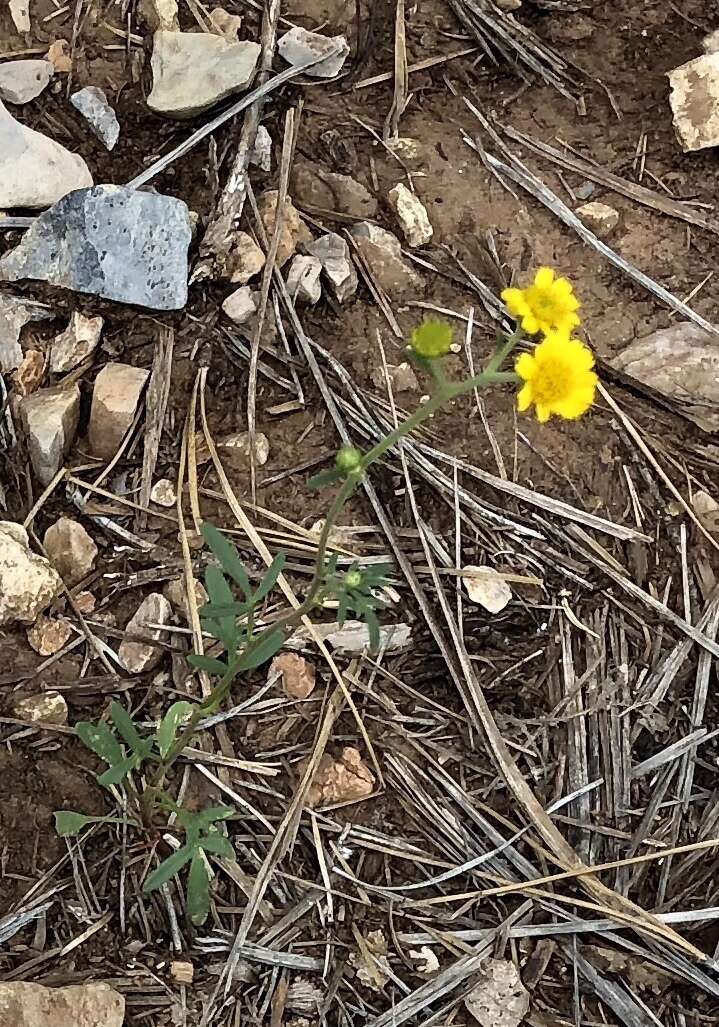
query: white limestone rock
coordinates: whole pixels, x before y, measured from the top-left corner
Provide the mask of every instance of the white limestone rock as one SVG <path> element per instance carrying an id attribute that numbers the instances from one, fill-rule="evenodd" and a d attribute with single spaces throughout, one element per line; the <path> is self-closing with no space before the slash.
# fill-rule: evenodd
<path id="1" fill-rule="evenodd" d="M 221 35 L 198 32 L 171 32 L 160 30 L 154 34 L 152 60 L 153 88 L 147 99 L 148 107 L 156 113 L 179 119 L 189 118 L 205 111 L 221 100 L 246 88 L 252 81 L 261 49 L 259 44 L 250 41 L 234 42 Z"/>
<path id="2" fill-rule="evenodd" d="M 167 641 L 169 633 L 162 628 L 171 622 L 172 608 L 167 598 L 159 593 L 151 593 L 143 601 L 127 625 L 125 631 L 125 639 L 119 647 L 119 657 L 122 664 L 130 674 L 140 674 L 153 669 L 161 662 L 165 651 L 161 648 L 153 645 L 151 641 L 133 640 L 134 635 L 140 636 L 144 639 L 159 641 Z"/>
<path id="3" fill-rule="evenodd" d="M 66 387 L 55 387 L 38 390 L 22 398 L 19 405 L 22 423 L 26 431 L 31 462 L 36 475 L 42 485 L 48 484 L 60 468 L 73 443 L 78 426 L 80 406 L 80 391 L 77 383 Z"/>
<path id="4" fill-rule="evenodd" d="M 30 551 L 28 533 L 23 526 L 14 522 L 0 521 L 0 628 L 19 622 L 31 625 L 38 616 L 52 601 L 62 588 L 62 579 L 47 559 Z"/>
<path id="5" fill-rule="evenodd" d="M 668 73 L 671 91 L 670 98 L 675 131 L 684 151 L 689 152 L 719 145 L 719 52 L 710 52 L 694 59 Z"/>
<path id="6" fill-rule="evenodd" d="M 305 251 L 320 260 L 325 275 L 338 302 L 343 303 L 356 294 L 358 283 L 358 277 L 350 253 L 349 245 L 345 238 L 336 233 L 328 232 L 317 240 L 304 246 Z"/>
<path id="7" fill-rule="evenodd" d="M 50 61 L 41 59 L 25 59 L 0 63 L 0 100 L 19 105 L 27 103 L 38 97 L 48 85 L 54 73 L 54 66 Z"/>
<path id="8" fill-rule="evenodd" d="M 51 206 L 71 191 L 92 186 L 93 182 L 92 176 L 83 158 L 51 139 L 18 122 L 0 100 L 0 211 L 15 208 L 40 209 Z"/>
<path id="9" fill-rule="evenodd" d="M 343 35 L 330 37 L 295 26 L 279 39 L 277 50 L 286 62 L 296 67 L 303 65 L 309 61 L 324 54 L 327 57 L 306 70 L 306 74 L 312 77 L 328 79 L 336 77 L 342 69 L 350 50 L 348 42 Z"/>
<path id="10" fill-rule="evenodd" d="M 433 232 L 426 209 L 417 195 L 409 190 L 405 183 L 398 183 L 389 193 L 388 197 L 389 203 L 396 215 L 406 241 L 411 248 L 424 246 L 432 240 Z"/>
<path id="11" fill-rule="evenodd" d="M 290 295 L 296 303 L 315 305 L 321 297 L 321 287 L 320 276 L 322 269 L 322 263 L 317 257 L 297 254 L 293 259 L 287 277 L 287 288 Z"/>

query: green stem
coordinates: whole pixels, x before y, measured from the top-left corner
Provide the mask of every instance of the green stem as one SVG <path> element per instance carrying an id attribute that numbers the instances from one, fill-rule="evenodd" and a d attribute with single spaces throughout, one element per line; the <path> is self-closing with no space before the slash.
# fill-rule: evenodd
<path id="1" fill-rule="evenodd" d="M 498 371 L 504 361 L 524 335 L 519 328 L 498 347 L 484 370 L 471 378 L 461 382 L 447 381 L 441 373 L 433 375 L 435 390 L 430 399 L 362 456 L 358 470 L 349 473 L 332 502 L 319 537 L 314 573 L 303 602 L 282 618 L 271 624 L 250 641 L 243 651 L 230 660 L 226 672 L 207 698 L 197 706 L 172 746 L 160 763 L 154 776 L 143 797 L 150 795 L 151 804 L 162 789 L 166 774 L 195 733 L 200 722 L 221 707 L 227 698 L 241 659 L 252 653 L 263 641 L 269 633 L 279 630 L 286 633 L 295 628 L 314 607 L 323 582 L 327 550 L 331 532 L 346 503 L 358 487 L 366 470 L 401 440 L 429 419 L 447 403 L 477 388 L 483 388 L 490 384 L 516 380 L 514 373 Z M 148 803 L 142 802 L 146 812 Z"/>
<path id="2" fill-rule="evenodd" d="M 207 698 L 197 706 L 172 746 L 160 763 L 150 787 L 156 791 L 160 788 L 168 769 L 177 758 L 195 733 L 198 725 L 204 718 L 211 715 L 222 706 L 228 694 L 240 660 L 257 648 L 269 632 L 281 631 L 285 633 L 299 625 L 305 615 L 311 611 L 322 583 L 326 554 L 332 528 L 347 501 L 361 479 L 361 473 L 354 472 L 347 477 L 332 503 L 319 538 L 314 574 L 303 602 L 284 617 L 274 622 L 249 642 L 247 646 L 230 661 L 226 672 Z"/>

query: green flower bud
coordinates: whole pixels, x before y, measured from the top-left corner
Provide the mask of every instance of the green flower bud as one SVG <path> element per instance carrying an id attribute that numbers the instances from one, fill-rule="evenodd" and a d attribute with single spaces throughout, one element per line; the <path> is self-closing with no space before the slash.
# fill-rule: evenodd
<path id="1" fill-rule="evenodd" d="M 410 345 L 411 350 L 419 357 L 425 359 L 435 359 L 445 356 L 450 352 L 453 339 L 453 329 L 449 324 L 435 319 L 427 319 L 419 326 L 413 330 Z"/>
<path id="2" fill-rule="evenodd" d="M 345 474 L 355 472 L 361 470 L 362 455 L 359 450 L 349 444 L 341 447 L 336 456 L 336 467 Z"/>
<path id="3" fill-rule="evenodd" d="M 362 584 L 363 580 L 363 576 L 360 570 L 356 569 L 352 569 L 346 574 L 344 579 L 345 585 L 348 589 L 358 589 Z"/>

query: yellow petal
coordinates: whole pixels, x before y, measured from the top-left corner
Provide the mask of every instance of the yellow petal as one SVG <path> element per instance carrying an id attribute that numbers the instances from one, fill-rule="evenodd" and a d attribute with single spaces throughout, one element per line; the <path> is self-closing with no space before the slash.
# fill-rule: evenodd
<path id="1" fill-rule="evenodd" d="M 535 359 L 530 353 L 521 353 L 518 357 L 515 363 L 515 371 L 520 377 L 526 381 L 532 378 L 535 371 Z"/>
<path id="2" fill-rule="evenodd" d="M 520 412 L 523 412 L 527 410 L 531 404 L 532 400 L 532 391 L 531 386 L 528 382 L 520 390 L 517 396 L 517 407 Z"/>
<path id="3" fill-rule="evenodd" d="M 524 331 L 531 335 L 536 334 L 540 331 L 540 323 L 534 314 L 527 312 L 522 318 L 521 324 Z"/>
<path id="4" fill-rule="evenodd" d="M 589 371 L 594 367 L 595 361 L 593 353 L 586 346 L 581 345 L 579 350 L 575 359 L 577 368 L 583 371 Z"/>
<path id="5" fill-rule="evenodd" d="M 564 277 L 559 277 L 554 283 L 553 287 L 557 294 L 563 297 L 563 299 L 568 300 L 573 295 L 573 287 L 570 281 Z"/>
<path id="6" fill-rule="evenodd" d="M 573 329 L 581 324 L 579 317 L 573 313 L 565 313 L 562 317 L 557 319 L 556 327 L 557 331 L 568 337 L 571 333 L 572 329 Z"/>
<path id="7" fill-rule="evenodd" d="M 508 310 L 511 314 L 520 316 L 526 312 L 528 308 L 522 290 L 515 288 L 508 288 L 502 291 L 501 296 Z"/>
<path id="8" fill-rule="evenodd" d="M 554 281 L 555 275 L 554 270 L 548 267 L 540 267 L 536 273 L 534 283 L 535 286 L 542 289 L 551 287 Z"/>
<path id="9" fill-rule="evenodd" d="M 551 413 L 550 409 L 547 405 L 538 403 L 536 406 L 536 414 L 537 418 L 540 423 L 544 423 L 548 421 Z"/>
<path id="10" fill-rule="evenodd" d="M 559 400 L 552 404 L 552 411 L 559 416 L 568 420 L 574 420 L 581 416 L 588 408 L 589 404 L 584 403 L 579 400 L 576 394 L 562 400 Z"/>

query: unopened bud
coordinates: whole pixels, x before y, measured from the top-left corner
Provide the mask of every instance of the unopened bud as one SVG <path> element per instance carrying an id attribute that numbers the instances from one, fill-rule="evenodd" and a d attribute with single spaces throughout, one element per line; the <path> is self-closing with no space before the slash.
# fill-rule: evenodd
<path id="1" fill-rule="evenodd" d="M 339 470 L 346 474 L 360 470 L 362 465 L 362 454 L 354 447 L 350 445 L 346 445 L 341 447 L 336 456 L 336 465 Z"/>
<path id="2" fill-rule="evenodd" d="M 363 579 L 361 571 L 355 569 L 348 571 L 345 577 L 345 586 L 349 589 L 356 589 L 360 587 Z"/>
<path id="3" fill-rule="evenodd" d="M 426 320 L 412 332 L 410 348 L 418 357 L 428 360 L 436 359 L 447 355 L 451 350 L 453 338 L 453 330 L 450 325 L 442 321 L 434 319 Z"/>

